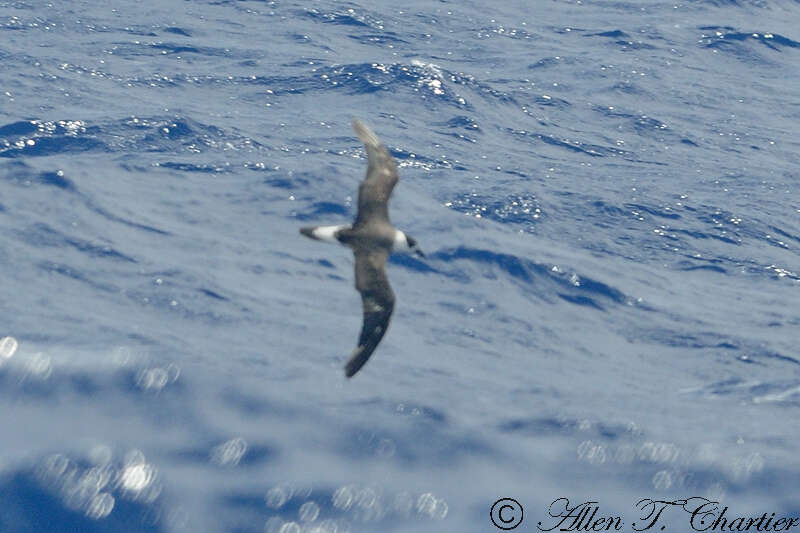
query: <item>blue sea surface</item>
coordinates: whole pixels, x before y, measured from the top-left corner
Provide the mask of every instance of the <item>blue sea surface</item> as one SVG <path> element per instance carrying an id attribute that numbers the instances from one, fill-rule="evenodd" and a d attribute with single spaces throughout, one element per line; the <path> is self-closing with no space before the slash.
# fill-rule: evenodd
<path id="1" fill-rule="evenodd" d="M 654 530 L 691 531 L 689 508 L 706 498 L 733 517 L 800 516 L 800 70 L 800 2 L 793 0 L 411 2 L 206 0 L 163 2 L 0 0 L 0 299 L 0 532 L 180 532 L 293 533 L 497 531 L 489 516 L 494 501 L 513 497 L 525 510 L 520 532 L 554 526 L 559 509 L 594 500 L 602 517 L 618 516 L 628 532 L 647 515 L 647 499 L 688 502 L 668 508 Z M 372 127 L 396 157 L 401 178 L 391 204 L 392 221 L 419 241 L 428 259 L 394 256 L 387 269 L 398 300 L 391 327 L 370 362 L 350 381 L 341 369 L 356 343 L 362 318 L 350 251 L 303 238 L 299 226 L 350 222 L 367 159 L 350 123 L 356 116 Z"/>

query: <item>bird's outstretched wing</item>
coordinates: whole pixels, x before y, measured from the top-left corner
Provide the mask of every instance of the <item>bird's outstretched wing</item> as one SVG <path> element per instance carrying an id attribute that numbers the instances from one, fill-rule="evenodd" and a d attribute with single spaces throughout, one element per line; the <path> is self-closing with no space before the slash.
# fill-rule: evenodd
<path id="1" fill-rule="evenodd" d="M 345 366 L 345 373 L 348 378 L 353 376 L 368 360 L 383 337 L 388 328 L 394 305 L 395 297 L 388 280 L 385 267 L 388 256 L 388 251 L 384 249 L 361 250 L 355 249 L 355 267 L 356 289 L 361 293 L 363 310 L 363 323 L 358 344 Z"/>
<path id="2" fill-rule="evenodd" d="M 364 143 L 368 158 L 368 167 L 365 179 L 359 187 L 358 212 L 355 223 L 356 226 L 376 217 L 385 222 L 389 222 L 388 209 L 388 202 L 392 192 L 398 180 L 397 168 L 394 159 L 375 133 L 357 119 L 353 121 L 353 127 L 360 140 Z"/>

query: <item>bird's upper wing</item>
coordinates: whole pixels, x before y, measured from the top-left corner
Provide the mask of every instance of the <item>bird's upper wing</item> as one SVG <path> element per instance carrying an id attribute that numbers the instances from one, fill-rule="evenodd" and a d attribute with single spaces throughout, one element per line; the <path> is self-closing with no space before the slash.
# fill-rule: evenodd
<path id="1" fill-rule="evenodd" d="M 388 209 L 388 202 L 393 189 L 398 181 L 398 176 L 395 161 L 389 152 L 372 130 L 357 119 L 353 123 L 353 127 L 359 138 L 364 143 L 368 158 L 368 167 L 365 179 L 360 185 L 359 189 L 358 210 L 355 225 L 377 216 L 384 221 L 389 222 Z"/>
<path id="2" fill-rule="evenodd" d="M 363 323 L 357 347 L 353 352 L 345 367 L 346 377 L 352 377 L 365 364 L 381 340 L 388 328 L 394 306 L 395 298 L 387 277 L 385 268 L 388 255 L 388 251 L 384 249 L 361 250 L 355 249 L 355 267 L 356 289 L 361 293 L 363 310 Z"/>

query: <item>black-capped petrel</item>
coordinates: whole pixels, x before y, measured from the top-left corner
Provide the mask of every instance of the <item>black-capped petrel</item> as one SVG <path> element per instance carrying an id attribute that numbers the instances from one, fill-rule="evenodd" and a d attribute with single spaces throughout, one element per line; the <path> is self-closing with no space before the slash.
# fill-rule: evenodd
<path id="1" fill-rule="evenodd" d="M 329 242 L 337 242 L 352 249 L 355 257 L 355 286 L 362 296 L 363 322 L 358 344 L 345 366 L 345 373 L 348 378 L 357 373 L 371 356 L 387 330 L 394 307 L 395 297 L 387 277 L 386 264 L 389 254 L 393 252 L 412 252 L 424 257 L 415 239 L 392 226 L 388 213 L 388 200 L 398 180 L 396 164 L 388 150 L 368 127 L 356 119 L 353 123 L 354 130 L 365 146 L 368 158 L 367 175 L 359 187 L 358 212 L 353 225 L 304 227 L 299 230 L 302 234 L 313 239 Z"/>

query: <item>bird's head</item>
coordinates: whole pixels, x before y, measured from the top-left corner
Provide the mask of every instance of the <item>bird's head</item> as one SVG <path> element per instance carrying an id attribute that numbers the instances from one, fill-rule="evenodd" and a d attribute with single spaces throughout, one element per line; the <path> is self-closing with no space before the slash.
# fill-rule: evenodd
<path id="1" fill-rule="evenodd" d="M 425 255 L 419 246 L 416 240 L 412 237 L 404 234 L 405 239 L 406 243 L 406 250 L 408 253 L 412 253 L 422 258 L 425 258 Z"/>

